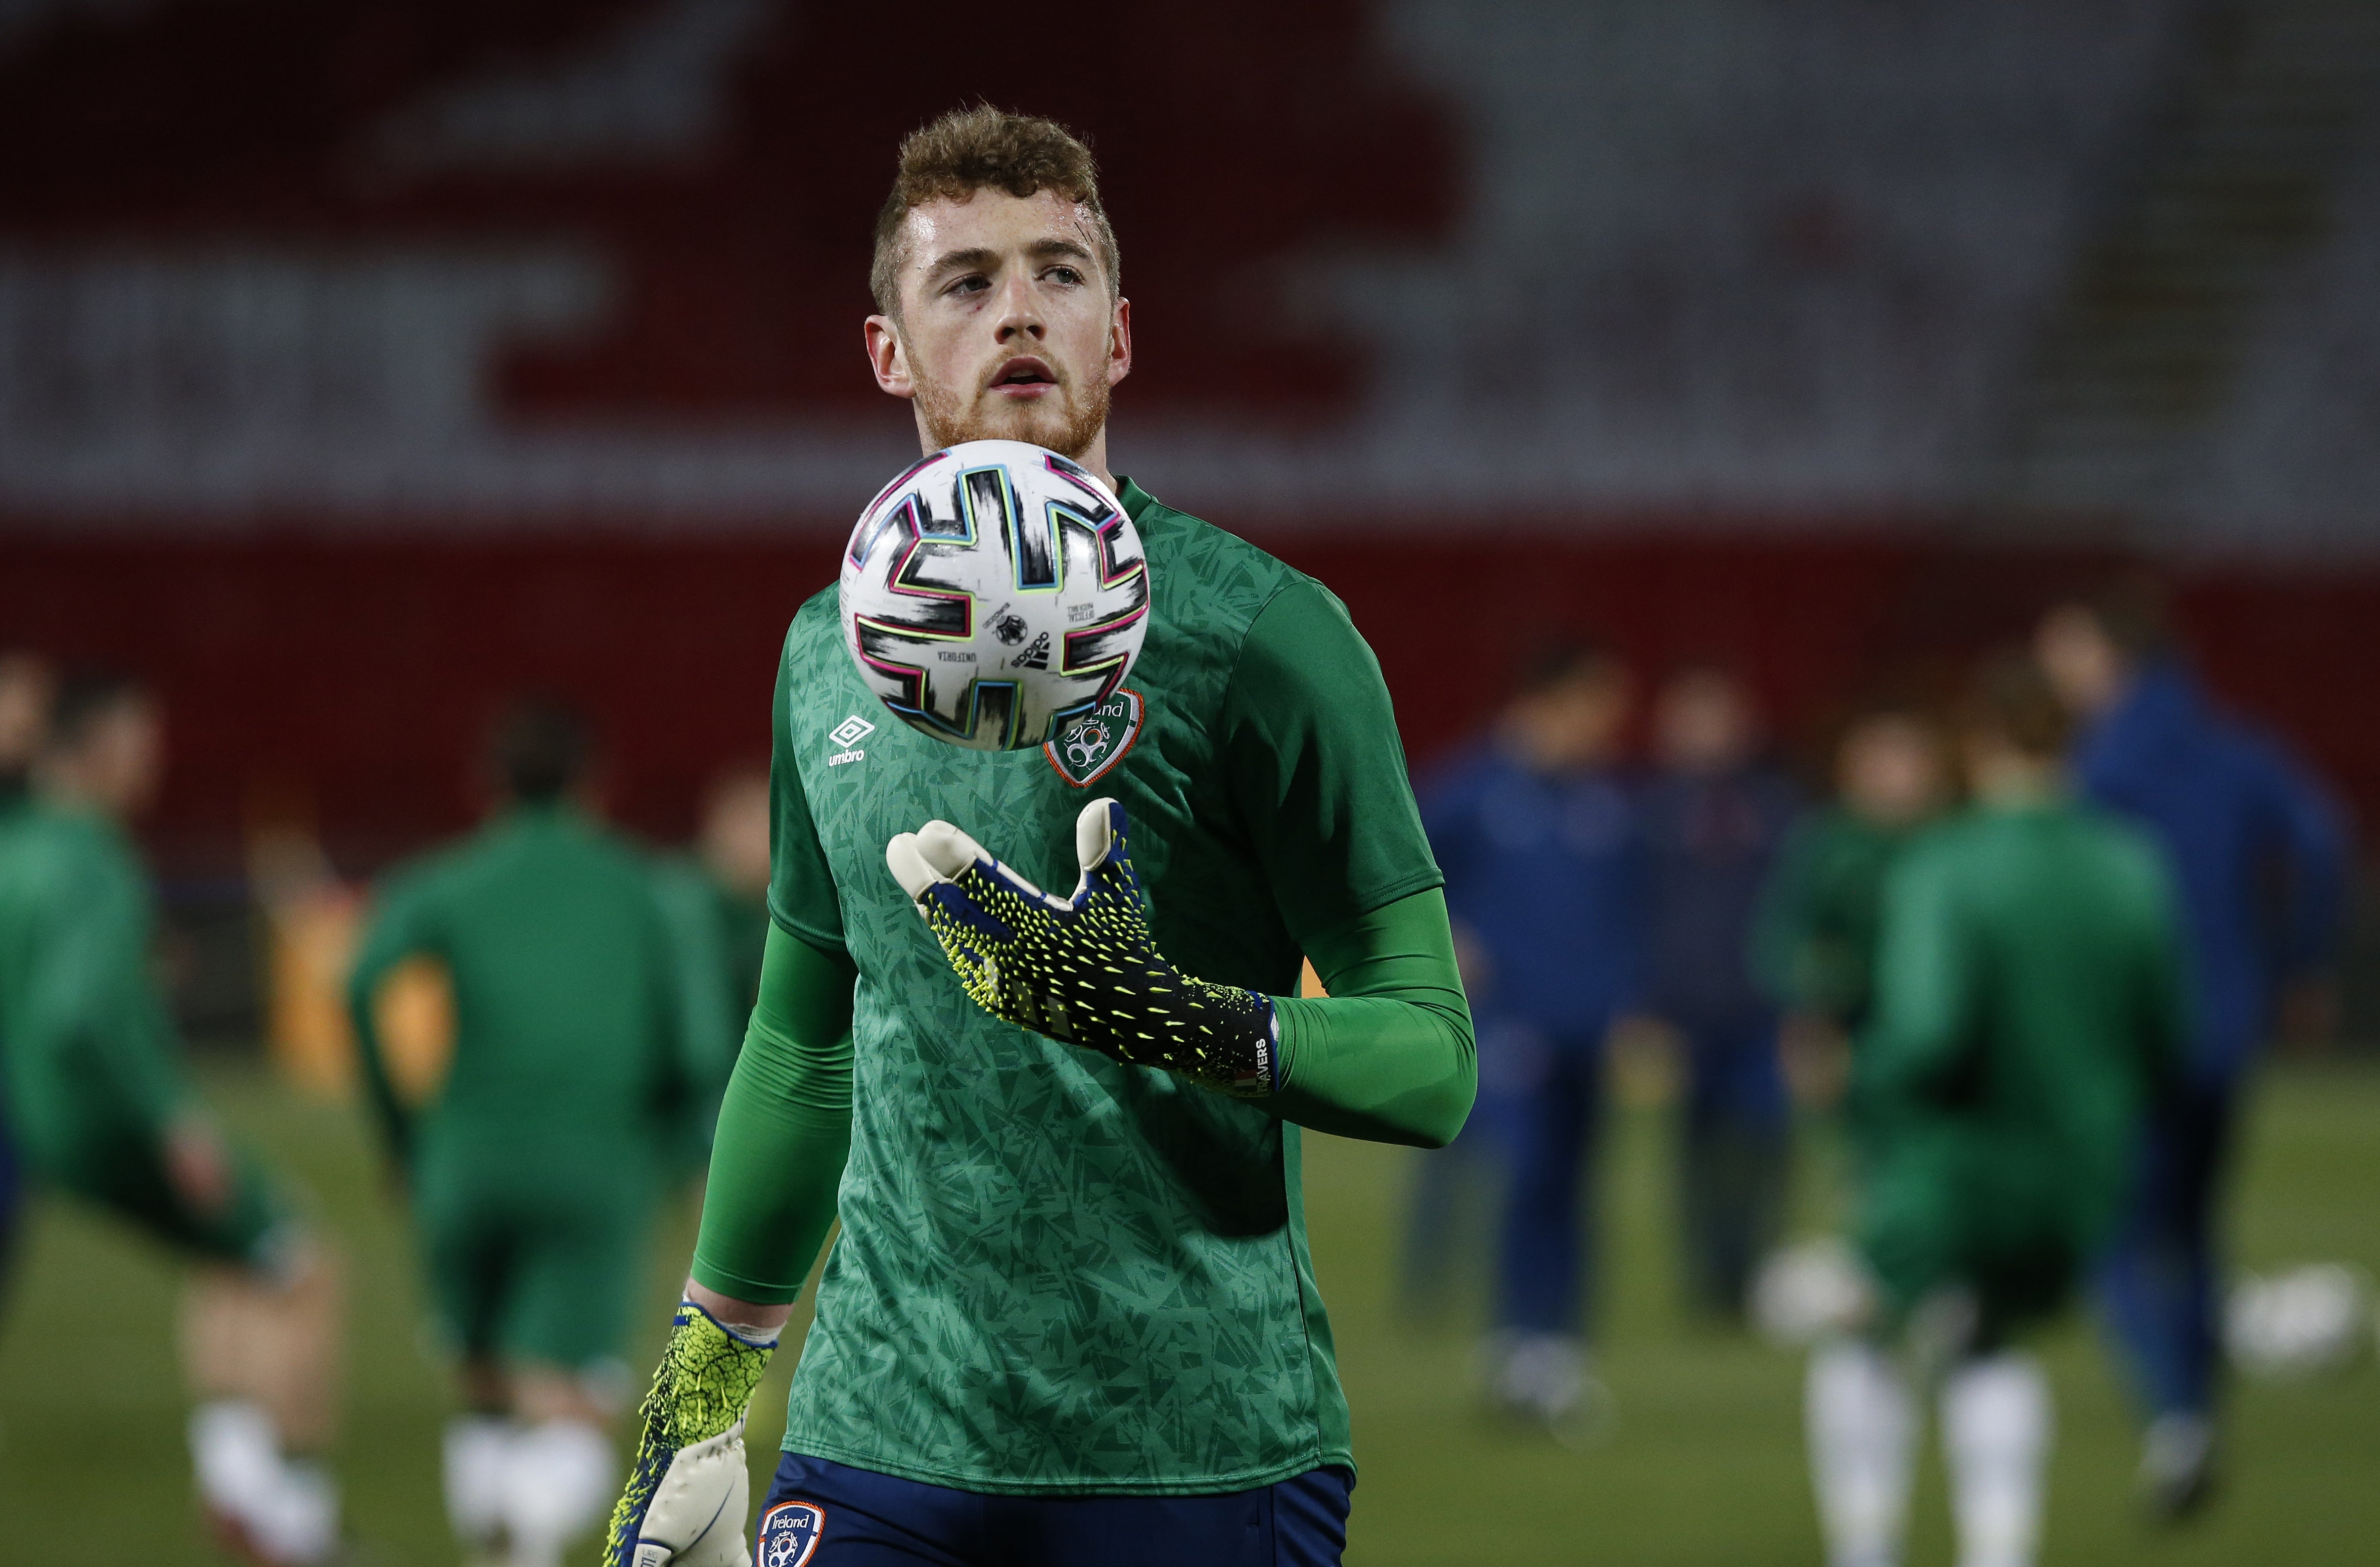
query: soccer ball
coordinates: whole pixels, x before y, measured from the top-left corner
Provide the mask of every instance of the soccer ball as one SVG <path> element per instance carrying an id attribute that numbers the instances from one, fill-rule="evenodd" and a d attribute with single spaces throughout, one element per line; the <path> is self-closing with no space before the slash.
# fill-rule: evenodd
<path id="1" fill-rule="evenodd" d="M 1079 465 L 1025 442 L 982 441 L 959 444 L 924 458 L 880 492 L 857 520 L 842 564 L 839 601 L 844 638 L 866 684 L 892 713 L 933 737 L 976 750 L 1028 749 L 1056 741 L 1120 686 L 1143 646 L 1149 601 L 1148 576 L 1137 530 L 1111 492 Z"/>

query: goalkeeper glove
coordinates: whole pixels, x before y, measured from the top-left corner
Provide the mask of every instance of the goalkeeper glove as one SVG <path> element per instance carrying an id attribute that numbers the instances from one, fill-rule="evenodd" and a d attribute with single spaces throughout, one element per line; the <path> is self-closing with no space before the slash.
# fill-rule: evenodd
<path id="1" fill-rule="evenodd" d="M 890 841 L 887 864 L 937 938 L 972 1000 L 1008 1022 L 1131 1064 L 1161 1068 L 1235 1097 L 1261 1097 L 1277 1087 L 1278 1028 L 1273 1002 L 1262 994 L 1187 977 L 1156 952 L 1128 850 L 1128 822 L 1118 801 L 1093 800 L 1078 816 L 1075 837 L 1081 876 L 1071 900 L 1050 896 L 1001 863 L 958 828 L 939 820 Z"/>
<path id="2" fill-rule="evenodd" d="M 650 1392 L 640 1409 L 643 1427 L 634 1468 L 611 1520 L 603 1567 L 751 1567 L 744 1537 L 749 1488 L 744 1436 L 747 1405 L 777 1342 L 755 1340 L 717 1321 L 694 1302 L 682 1300 Z"/>

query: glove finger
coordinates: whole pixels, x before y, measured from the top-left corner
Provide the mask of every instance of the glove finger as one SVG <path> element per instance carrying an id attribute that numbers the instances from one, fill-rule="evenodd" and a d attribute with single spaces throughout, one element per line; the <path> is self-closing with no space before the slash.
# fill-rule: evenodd
<path id="1" fill-rule="evenodd" d="M 1136 881 L 1129 857 L 1129 824 L 1123 806 L 1113 798 L 1104 797 L 1091 801 L 1078 815 L 1076 824 L 1077 858 L 1082 869 L 1071 905 L 1077 911 L 1087 906 L 1094 895 L 1094 881 L 1103 884 L 1111 895 L 1136 897 Z"/>
<path id="2" fill-rule="evenodd" d="M 937 873 L 945 878 L 954 877 L 967 868 L 979 862 L 990 862 L 992 857 L 977 841 L 953 824 L 940 819 L 928 821 L 913 836 L 920 856 Z"/>
<path id="3" fill-rule="evenodd" d="M 963 883 L 973 874 L 1019 897 L 1058 909 L 1065 906 L 1061 901 L 1048 896 L 1039 887 L 989 854 L 976 840 L 953 825 L 940 820 L 928 822 L 916 835 L 917 850 L 922 859 L 943 877 Z"/>
<path id="4" fill-rule="evenodd" d="M 886 855 L 888 869 L 914 904 L 922 904 L 931 887 L 944 879 L 919 851 L 917 833 L 905 832 L 895 835 L 887 844 Z"/>
<path id="5" fill-rule="evenodd" d="M 1122 805 L 1112 797 L 1102 796 L 1089 801 L 1078 815 L 1075 826 L 1075 843 L 1079 868 L 1086 873 L 1097 869 L 1122 842 L 1127 827 Z"/>

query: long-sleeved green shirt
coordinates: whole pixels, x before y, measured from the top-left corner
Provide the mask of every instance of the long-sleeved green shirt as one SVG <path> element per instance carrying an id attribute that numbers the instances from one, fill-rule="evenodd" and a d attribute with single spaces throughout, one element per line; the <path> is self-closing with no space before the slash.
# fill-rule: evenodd
<path id="1" fill-rule="evenodd" d="M 527 1137 L 541 1146 L 661 1152 L 683 1136 L 692 1076 L 676 952 L 647 863 L 638 851 L 569 808 L 539 805 L 508 810 L 469 839 L 392 878 L 384 888 L 350 979 L 348 999 L 368 1092 L 399 1159 L 451 1148 L 497 1149 Z M 421 954 L 443 966 L 453 985 L 456 1030 L 452 1063 L 433 1102 L 419 1111 L 404 1103 L 388 1073 L 372 1006 L 380 984 L 397 964 Z"/>
<path id="2" fill-rule="evenodd" d="M 2086 1246 L 2111 1222 L 2130 1175 L 2144 1111 L 2180 1058 L 2186 1010 L 2174 891 L 2155 847 L 2128 826 L 2086 807 L 2048 804 L 1974 809 L 1930 832 L 1911 847 L 1888 881 L 1874 1015 L 1854 1061 L 1853 1094 L 1872 1142 L 1871 1184 L 1885 1189 L 1911 1181 L 1998 1223 L 2040 1225 Z"/>
<path id="3" fill-rule="evenodd" d="M 1792 1010 L 1818 1014 L 1852 1029 L 1864 1024 L 1871 1001 L 1876 948 L 1881 933 L 1883 888 L 1892 863 L 1914 833 L 1885 830 L 1840 806 L 1810 813 L 1789 834 L 1763 897 L 1754 938 L 1753 970 L 1775 1002 Z"/>
<path id="4" fill-rule="evenodd" d="M 153 970 L 155 900 L 135 848 L 116 826 L 97 813 L 60 805 L 19 802 L 0 820 L 0 1055 L 11 1125 L 26 1156 L 51 1174 L 93 1144 L 92 1131 L 159 1125 L 193 1098 L 175 1029 Z"/>
<path id="5" fill-rule="evenodd" d="M 694 1273 L 699 1282 L 733 1298 L 759 1303 L 794 1299 L 832 1223 L 850 1133 L 852 1081 L 852 990 L 857 972 L 845 954 L 826 952 L 772 925 L 759 999 L 720 1118 Z M 1282 1087 L 1265 1103 L 1282 1118 L 1319 1130 L 1378 1141 L 1443 1147 L 1461 1129 L 1475 1088 L 1475 1051 L 1442 893 L 1432 888 L 1328 932 L 1313 959 L 1328 998 L 1281 998 Z"/>
<path id="6" fill-rule="evenodd" d="M 1062 534 L 1068 569 L 1129 578 L 1146 557 L 1147 638 L 1130 678 L 1039 751 L 966 752 L 907 726 L 871 691 L 844 647 L 832 589 L 805 603 L 788 631 L 773 713 L 772 973 L 720 1119 L 695 1280 L 747 1302 L 791 1300 L 831 1215 L 841 1221 L 789 1407 L 786 1442 L 798 1451 L 916 1479 L 994 1492 L 1196 1494 L 1246 1488 L 1350 1458 L 1347 1414 L 1303 1229 L 1300 1124 L 1425 1142 L 1451 1136 L 1472 1096 L 1470 1035 L 1439 888 L 1378 664 L 1338 601 L 1314 581 L 1125 483 L 1121 498 L 1135 541 L 1099 486 L 1053 466 L 1070 498 L 1012 524 Z M 976 1006 L 884 862 L 887 840 L 937 817 L 958 823 L 1020 873 L 1060 891 L 1074 882 L 1078 814 L 1101 795 L 1123 805 L 1156 947 L 1188 975 L 1282 996 L 1309 954 L 1336 994 L 1281 1007 L 1286 1080 L 1269 1102 L 1238 1099 L 1013 1026 Z M 816 975 L 817 1014 L 795 991 L 778 1002 L 776 970 Z M 919 505 L 992 505 L 956 478 Z M 768 1037 L 771 1027 L 832 1059 L 807 1064 Z M 1427 1041 L 1409 1056 L 1381 1048 L 1404 1029 Z M 929 647 L 931 680 L 966 677 Z"/>

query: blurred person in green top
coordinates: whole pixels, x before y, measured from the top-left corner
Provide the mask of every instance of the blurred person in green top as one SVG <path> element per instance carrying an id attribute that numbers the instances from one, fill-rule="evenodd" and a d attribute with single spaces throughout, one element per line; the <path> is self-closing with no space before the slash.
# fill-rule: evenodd
<path id="1" fill-rule="evenodd" d="M 569 1540 L 595 1520 L 618 1476 L 608 1439 L 625 1308 L 644 1275 L 644 1249 L 656 1197 L 685 1139 L 691 1075 L 678 959 L 645 854 L 601 824 L 587 807 L 589 740 L 580 718 L 555 703 L 522 703 L 500 723 L 492 757 L 499 808 L 478 832 L 387 878 L 350 981 L 348 997 L 368 1090 L 412 1204 L 438 1317 L 459 1357 L 467 1413 L 449 1425 L 443 1449 L 448 1514 L 468 1550 L 524 1567 L 557 1562 Z M 394 968 L 417 957 L 443 966 L 454 992 L 455 1040 L 445 1079 L 425 1105 L 408 1104 L 393 1081 L 375 1019 L 375 994 Z"/>
<path id="2" fill-rule="evenodd" d="M 743 1026 L 758 998 L 770 920 L 766 900 L 770 879 L 771 796 L 766 769 L 742 766 L 719 774 L 708 788 L 695 841 L 687 852 L 661 856 L 654 867 L 663 910 L 681 960 L 680 989 L 695 1095 L 686 1152 L 698 1167 L 707 1162 L 710 1134 L 742 1041 Z"/>
<path id="3" fill-rule="evenodd" d="M 2024 1567 L 2035 1559 L 2051 1421 L 2050 1391 L 2039 1364 L 2017 1345 L 2024 1331 L 2058 1313 L 2119 1215 L 2150 1108 L 2169 1088 L 2187 1029 L 2177 902 L 2166 862 L 2133 827 L 2070 797 L 2061 764 L 2067 722 L 2046 681 L 2030 661 L 2009 658 L 1985 667 L 1961 714 L 1959 736 L 1974 804 L 1911 844 L 1888 875 L 1870 1015 L 1854 1056 L 1852 1088 L 1865 1145 L 1852 1229 L 1875 1290 L 1862 1334 L 1822 1346 L 1810 1366 L 1807 1415 L 1814 1474 L 1832 1567 L 1883 1567 L 1899 1560 L 1916 1429 L 1914 1386 L 1938 1399 L 1963 1567 Z"/>
<path id="4" fill-rule="evenodd" d="M 30 812 L 31 767 L 41 747 L 47 721 L 53 680 L 47 661 L 27 651 L 0 652 L 0 839 Z M 5 1109 L 5 1074 L 0 1074 L 0 1287 L 6 1284 L 21 1215 L 24 1194 L 24 1172 L 7 1131 Z"/>
<path id="5" fill-rule="evenodd" d="M 116 1215 L 197 1264 L 184 1304 L 181 1340 L 186 1370 L 197 1402 L 188 1428 L 199 1495 L 221 1537 L 250 1560 L 276 1563 L 325 1561 L 338 1547 L 338 1498 L 318 1455 L 333 1435 L 339 1289 L 334 1265 L 260 1169 L 222 1134 L 198 1095 L 152 963 L 157 913 L 148 877 L 124 825 L 149 804 L 162 777 L 164 729 L 156 702 L 140 684 L 112 674 L 84 671 L 57 684 L 29 798 L 11 807 L 0 833 L 0 1049 L 10 1136 L 36 1181 Z M 121 1302 L 89 1301 L 93 1314 L 114 1314 Z"/>
<path id="6" fill-rule="evenodd" d="M 1946 807 L 1951 795 L 1950 764 L 1936 723 L 1915 707 L 1880 704 L 1864 711 L 1844 731 L 1836 754 L 1837 801 L 1804 815 L 1789 834 L 1767 887 L 1755 932 L 1754 971 L 1786 1013 L 1786 1063 L 1804 1093 L 1831 1099 L 1843 1081 L 1843 1046 L 1864 1025 L 1869 1012 L 1885 879 L 1897 856 Z"/>

